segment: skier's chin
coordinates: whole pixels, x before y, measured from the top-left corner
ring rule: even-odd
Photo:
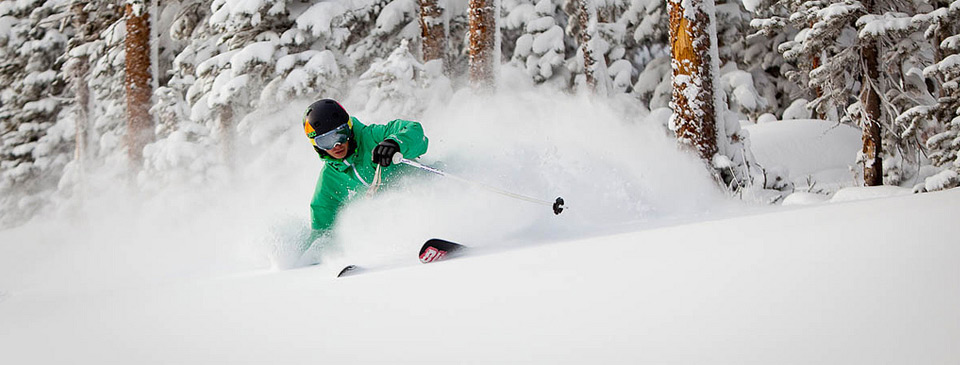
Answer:
[[[332,158],[339,159],[346,157],[347,153],[347,147],[344,145],[340,145],[330,150],[326,150],[326,151]]]

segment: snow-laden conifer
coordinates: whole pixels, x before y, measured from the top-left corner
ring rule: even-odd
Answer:
[[[565,89],[569,83],[569,72],[565,67],[567,43],[563,28],[566,18],[560,10],[560,3],[556,0],[544,0],[534,1],[518,0],[516,1],[504,1],[505,9],[505,16],[502,22],[505,34],[512,31],[518,34],[515,39],[510,62],[522,70],[536,83],[543,83],[548,82]]]
[[[70,31],[68,27],[60,27],[60,2],[51,0],[0,1],[0,58],[4,59],[0,71],[0,227],[18,223],[31,216],[49,201],[51,191],[55,189],[64,167],[74,156],[74,122],[63,110],[66,81],[59,72]]]
[[[898,117],[898,122],[907,126],[907,131],[917,135],[929,150],[929,158],[933,165],[943,169],[937,174],[927,178],[922,186],[922,190],[932,191],[954,187],[960,184],[958,176],[960,169],[960,108],[960,1],[937,1],[935,9],[915,15],[912,19],[913,23],[923,29],[925,37],[931,40],[934,46],[934,62],[922,70],[923,76],[938,87],[935,101],[921,104],[907,110]]]
[[[791,26],[799,30],[793,38],[782,43],[778,49],[795,68],[784,73],[788,78],[806,89],[811,98],[809,106],[820,118],[858,124],[865,132],[865,148],[859,159],[865,168],[865,179],[874,183],[883,178],[886,184],[897,184],[910,180],[924,161],[916,135],[919,125],[897,116],[932,97],[919,74],[923,64],[929,64],[932,50],[919,36],[918,29],[910,16],[930,6],[921,1],[783,1],[760,1],[752,5],[761,17],[751,23],[768,36]],[[884,170],[875,172],[882,164]]]
[[[415,119],[419,117],[428,105],[447,100],[452,93],[450,81],[442,74],[442,60],[433,60],[423,64],[419,62],[410,50],[408,42],[401,42],[400,46],[385,59],[375,61],[368,70],[361,75],[350,99],[351,104],[361,105],[361,109],[376,119],[388,119],[402,118]]]

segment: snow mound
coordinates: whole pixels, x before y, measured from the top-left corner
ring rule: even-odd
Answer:
[[[807,192],[796,192],[789,195],[783,200],[782,205],[786,206],[797,205],[810,205],[817,204],[829,201],[830,197],[825,195]]]
[[[924,188],[928,191],[934,191],[947,189],[955,187],[960,179],[955,171],[947,169],[925,179]]]
[[[846,186],[852,186],[854,182],[852,170],[856,167],[856,156],[861,147],[861,132],[854,127],[821,120],[789,120],[744,126],[750,133],[751,148],[759,163],[766,168],[786,168],[798,189],[808,188],[834,190]]]
[[[909,195],[913,193],[911,189],[894,186],[874,186],[870,187],[852,187],[842,189],[836,192],[830,200],[830,202],[841,202],[854,201]]]

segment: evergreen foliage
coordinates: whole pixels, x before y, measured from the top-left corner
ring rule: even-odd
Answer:
[[[50,191],[55,188],[65,166],[72,159],[74,124],[62,110],[66,83],[59,71],[64,60],[60,57],[64,52],[71,30],[59,27],[59,1],[49,0],[0,1],[0,56],[4,61],[0,69],[0,211],[16,214],[0,214],[0,226],[19,223],[41,209],[50,198]]]

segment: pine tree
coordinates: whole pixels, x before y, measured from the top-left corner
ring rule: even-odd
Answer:
[[[442,65],[435,62],[419,63],[410,51],[408,42],[404,41],[387,59],[374,62],[369,69],[360,76],[356,87],[352,93],[351,101],[362,103],[365,113],[377,119],[388,120],[398,118],[417,119],[429,105],[446,100],[452,93],[449,80],[443,76]]]
[[[627,25],[627,33],[631,35],[628,39],[632,45],[629,49],[630,53],[638,54],[636,66],[639,71],[631,93],[647,106],[651,110],[663,108],[669,108],[672,97],[672,75],[669,32],[670,27],[660,26],[669,23],[667,7],[667,2],[650,0],[634,0],[621,20]]]
[[[98,88],[115,80],[115,103],[122,108],[124,101],[122,64],[116,68],[117,72],[101,73],[103,64],[108,61],[100,57],[106,55],[103,33],[112,34],[108,30],[122,20],[123,10],[122,4],[97,0],[72,0],[69,4],[68,18],[63,19],[71,24],[75,32],[73,36],[69,38],[64,55],[64,64],[60,71],[61,77],[69,82],[73,96],[70,103],[65,106],[64,113],[75,122],[75,150],[73,160],[64,167],[64,174],[58,185],[59,189],[56,195],[63,198],[82,197],[85,191],[94,185],[86,182],[90,177],[91,172],[101,166],[104,155],[101,147],[110,147],[100,139],[102,131],[114,125],[121,135],[124,128],[122,109],[115,122],[105,122],[102,113],[102,105],[109,102],[98,98],[105,94]],[[115,43],[117,50],[122,50],[122,39]],[[111,133],[105,133],[108,141]]]
[[[779,45],[795,38],[798,31],[789,20],[789,10],[781,0],[760,0],[753,2],[743,2],[750,7],[745,9],[754,15],[749,21],[750,28],[757,31],[746,36],[745,47],[733,51],[731,57],[738,60],[752,76],[758,92],[767,101],[767,109],[754,109],[752,117],[757,117],[756,113],[768,112],[787,120],[786,111],[799,99],[812,99],[822,95],[816,92],[809,93],[807,88],[785,76],[795,71],[795,66],[787,62],[778,50]],[[820,113],[816,116],[821,119],[828,119],[827,113]],[[806,101],[799,107],[806,110]],[[819,64],[815,55],[813,64]],[[749,29],[743,29],[743,33],[750,33]]]
[[[62,65],[61,58],[71,31],[68,27],[61,30],[57,15],[60,1],[33,0],[29,1],[0,1],[0,16],[10,32],[0,33],[0,57],[5,61],[0,68],[0,228],[21,223],[45,206],[74,150],[73,136],[74,128],[73,120],[62,113],[66,82],[58,71]]]
[[[898,121],[898,115],[923,101],[932,98],[917,75],[919,71],[909,71],[918,65],[930,62],[916,32],[910,16],[927,5],[921,1],[895,1],[879,0],[863,2],[850,0],[833,2],[825,1],[794,1],[780,0],[778,6],[787,9],[785,15],[764,20],[765,26],[780,27],[788,21],[799,30],[795,38],[780,45],[780,52],[797,68],[786,73],[790,79],[805,87],[815,97],[808,105],[822,116],[859,125],[864,132],[864,147],[857,159],[864,165],[864,178],[867,185],[883,183],[898,184],[904,182],[923,161],[914,157],[923,153],[914,139],[915,129]]]
[[[909,125],[912,130],[924,130],[923,126],[932,125],[925,139],[925,145],[929,150],[929,158],[932,164],[943,169],[940,173],[927,179],[920,190],[932,191],[950,188],[960,185],[960,116],[960,52],[960,1],[939,1],[936,8],[911,18],[914,24],[924,29],[924,35],[933,42],[936,50],[934,62],[923,70],[923,75],[937,86],[938,92],[935,100],[909,109],[899,116],[898,120],[903,124]]]
[[[629,17],[629,2],[616,0],[610,1],[584,0],[570,0],[565,3],[565,10],[570,16],[566,30],[568,35],[577,40],[578,49],[576,62],[572,62],[572,71],[582,74],[577,82],[603,94],[611,92],[629,92],[632,87],[632,78],[639,65],[635,65],[627,58],[627,54],[634,54],[638,51],[633,42],[626,42],[629,29],[637,24],[635,19]]]
[[[90,99],[90,91],[86,81],[89,76],[90,61],[87,54],[75,54],[64,64],[64,69],[68,74],[74,93],[74,111],[76,123],[76,135],[75,140],[76,146],[74,159],[78,165],[79,174],[83,174],[90,155],[90,128],[91,124],[89,107]],[[75,48],[77,44],[90,42],[97,36],[88,16],[88,10],[89,2],[81,0],[73,0],[70,4],[72,18],[72,24],[77,33],[68,46],[68,48]]]
[[[565,66],[567,44],[563,28],[566,17],[559,9],[560,4],[554,0],[541,0],[533,2],[520,1],[505,7],[506,14],[504,18],[505,43],[513,42],[511,64],[522,70],[537,84],[550,82],[563,89],[568,88],[570,74]],[[514,32],[516,36],[509,36]]]
[[[765,170],[757,164],[748,146],[747,135],[742,133],[737,115],[727,111],[725,95],[718,91],[719,61],[713,0],[682,1],[670,0],[668,6],[670,17],[671,65],[673,73],[673,97],[671,103],[672,113],[669,125],[681,143],[690,147],[717,172],[718,178],[729,190],[736,191],[753,187],[791,191],[793,187],[775,172]]]

